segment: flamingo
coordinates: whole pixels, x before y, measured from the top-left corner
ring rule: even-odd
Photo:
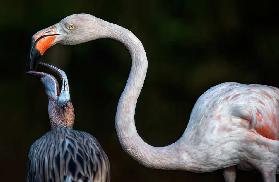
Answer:
[[[244,170],[256,169],[261,172],[264,182],[275,182],[278,170],[279,156],[279,89],[274,87],[264,85],[252,84],[245,84],[230,82],[220,84],[209,89],[199,97],[192,110],[188,124],[182,136],[175,142],[167,146],[161,147],[155,147],[148,144],[138,135],[135,124],[134,118],[137,100],[143,86],[147,70],[148,63],[145,50],[140,40],[130,31],[118,25],[103,20],[88,14],[73,14],[61,20],[60,22],[40,31],[33,35],[33,42],[30,54],[30,69],[35,69],[37,60],[52,46],[59,43],[65,45],[75,45],[101,38],[111,38],[124,44],[129,51],[132,59],[132,64],[128,80],[119,100],[115,120],[115,126],[120,143],[123,149],[137,161],[147,167],[160,169],[175,170],[183,170],[195,172],[209,172],[224,168],[224,177],[226,182],[234,182],[236,178],[236,168]]]
[[[60,182],[110,182],[110,170],[109,161],[105,153],[96,139],[91,135],[85,132],[77,131],[72,129],[74,122],[74,109],[70,99],[69,86],[66,74],[61,70],[49,64],[42,64],[58,74],[61,77],[62,81],[61,91],[59,91],[57,80],[51,75],[43,72],[31,71],[27,72],[28,74],[39,78],[43,84],[49,100],[48,110],[51,128],[51,131],[50,131],[36,141],[31,147],[28,155],[29,159],[27,181],[30,182],[55,181]]]

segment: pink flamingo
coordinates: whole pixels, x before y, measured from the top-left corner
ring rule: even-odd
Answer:
[[[183,135],[174,143],[164,147],[155,147],[148,144],[138,135],[135,125],[134,117],[137,100],[141,91],[147,71],[148,63],[145,51],[143,46],[139,39],[130,31],[120,26],[108,22],[88,14],[74,14],[63,19],[58,23],[36,33],[33,37],[33,44],[30,55],[31,56],[30,69],[34,69],[37,59],[44,54],[46,50],[57,43],[68,45],[73,45],[101,38],[111,38],[121,42],[126,46],[130,53],[132,58],[132,65],[129,77],[118,104],[116,116],[116,128],[119,139],[122,146],[125,151],[142,164],[148,167],[161,169],[182,170],[197,172],[208,172],[220,169],[224,169],[224,177],[227,182],[231,182],[235,181],[236,175],[236,166],[240,169],[256,169],[261,172],[265,182],[275,182],[278,169],[279,159],[279,89],[268,86],[255,84],[251,85],[236,83],[224,83],[211,88],[199,97],[192,111],[188,125]]]

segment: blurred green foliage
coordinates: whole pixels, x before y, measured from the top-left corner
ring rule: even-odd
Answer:
[[[49,129],[47,111],[47,99],[39,82],[26,76],[24,72],[28,58],[31,35],[39,30],[57,22],[64,17],[73,13],[88,13],[128,28],[142,41],[145,47],[149,61],[149,68],[144,88],[137,107],[136,121],[138,132],[149,143],[156,146],[162,146],[174,142],[183,132],[186,127],[190,112],[198,96],[212,86],[225,81],[235,81],[245,83],[257,83],[278,86],[277,74],[279,53],[278,54],[279,43],[278,2],[266,1],[214,0],[210,1],[198,0],[137,0],[133,1],[125,0],[101,0],[57,1],[14,0],[0,2],[0,59],[1,63],[0,72],[0,107],[1,121],[0,144],[0,171],[1,181],[24,181],[27,156],[30,145]],[[48,62],[60,67],[66,71],[70,80],[71,94],[77,115],[75,128],[86,131],[94,135],[99,140],[109,157],[112,168],[112,181],[159,181],[163,182],[176,181],[223,181],[221,171],[204,174],[196,174],[187,172],[167,171],[148,169],[140,165],[128,156],[121,148],[114,129],[114,117],[118,100],[127,78],[130,66],[130,57],[127,50],[121,44],[111,40],[99,40],[77,46],[67,47],[58,45],[48,51],[44,59]],[[261,181],[260,174],[241,172],[238,181],[245,181],[249,179],[255,181]]]

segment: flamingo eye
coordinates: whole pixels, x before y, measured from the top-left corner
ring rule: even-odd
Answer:
[[[68,30],[74,30],[75,29],[75,25],[73,24],[67,24],[66,27]]]

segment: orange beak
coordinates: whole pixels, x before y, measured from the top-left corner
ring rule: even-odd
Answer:
[[[36,66],[37,62],[44,53],[52,46],[53,46],[55,41],[56,35],[60,35],[56,32],[56,27],[54,26],[52,26],[36,33],[32,38],[32,43],[30,53],[30,70],[33,70]]]

